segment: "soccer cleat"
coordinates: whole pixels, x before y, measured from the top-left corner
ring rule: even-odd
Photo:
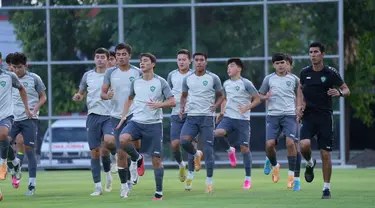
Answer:
[[[112,190],[112,180],[108,180],[106,181],[105,190],[107,192],[111,192]]]
[[[131,179],[130,179],[133,185],[137,184],[139,179],[139,177],[137,169],[137,162],[133,162],[132,160],[130,167],[129,168]]]
[[[163,198],[163,196],[159,194],[155,193],[155,194],[153,198],[154,201],[162,200]]]
[[[190,191],[192,188],[192,183],[193,179],[188,178],[186,181],[185,189],[186,191]]]
[[[312,167],[308,165],[306,165],[306,167],[304,175],[306,182],[311,183],[314,179],[314,168],[316,164],[316,161],[313,157],[313,165]]]
[[[294,187],[294,176],[289,175],[288,178],[287,188],[291,189],[292,188]]]
[[[16,176],[12,176],[12,186],[16,189],[18,189],[19,188],[20,180],[17,179]]]
[[[300,181],[299,180],[295,180],[294,183],[293,191],[300,191]]]
[[[129,190],[125,189],[121,189],[120,192],[120,198],[128,198],[128,194]]]
[[[144,157],[145,156],[141,155],[141,160],[140,158],[137,162],[137,171],[139,176],[143,176],[145,172],[144,161]]]
[[[246,189],[244,190],[249,189],[250,189],[252,185],[251,181],[249,180],[245,180],[243,185],[243,189]]]
[[[95,190],[90,196],[99,196],[103,194],[102,188],[100,187],[96,187]]]
[[[118,172],[118,168],[116,163],[112,163],[111,166],[111,170],[110,170],[112,174],[117,174]]]
[[[212,193],[213,191],[213,186],[211,184],[207,184],[206,187],[206,193]]]
[[[184,182],[186,179],[186,166],[184,163],[183,167],[180,167],[179,170],[179,178],[181,182]]]
[[[1,188],[0,191],[0,201],[4,200],[3,199],[3,195],[1,191]]]
[[[265,175],[269,175],[269,174],[271,171],[271,164],[269,159],[267,158],[265,162],[264,169],[264,173]]]
[[[234,147],[230,147],[231,151],[231,153],[228,153],[229,158],[231,166],[234,167],[236,166],[236,160],[237,162],[236,157],[236,149]]]
[[[194,163],[195,171],[198,171],[196,172],[200,171],[201,167],[201,161],[203,157],[203,152],[199,150],[196,151],[198,152],[200,156],[198,157],[194,157]]]
[[[331,199],[331,196],[330,189],[325,189],[323,190],[322,199]]]
[[[31,196],[35,195],[35,186],[33,186],[30,184],[29,183],[28,190],[26,193],[26,196]]]
[[[7,176],[7,165],[6,163],[2,163],[1,165],[0,163],[0,180],[6,180]]]
[[[280,165],[278,164],[277,163],[276,167],[272,167],[272,179],[274,183],[277,183],[279,181],[279,177]]]

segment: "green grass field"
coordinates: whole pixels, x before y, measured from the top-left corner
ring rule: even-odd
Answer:
[[[0,183],[5,198],[0,204],[0,208],[20,208],[24,206],[35,208],[44,207],[52,208],[65,207],[71,208],[76,207],[81,208],[108,207],[134,207],[138,208],[147,207],[157,208],[161,207],[212,208],[222,208],[236,206],[244,206],[253,208],[262,207],[278,208],[328,207],[352,208],[357,207],[363,208],[374,207],[375,199],[375,170],[365,169],[334,169],[331,187],[332,191],[332,200],[320,200],[323,182],[320,169],[315,170],[316,176],[313,183],[307,185],[302,174],[301,192],[294,192],[286,188],[287,173],[286,169],[282,169],[280,181],[274,185],[271,180],[271,176],[265,176],[262,169],[255,169],[252,174],[253,188],[249,190],[242,190],[243,176],[243,169],[216,169],[214,177],[214,194],[205,194],[205,170],[201,170],[196,176],[193,186],[193,190],[189,192],[184,191],[184,184],[178,181],[176,170],[166,170],[164,180],[164,196],[163,201],[152,201],[155,188],[152,170],[147,170],[145,175],[140,179],[140,183],[133,188],[133,192],[125,199],[119,199],[119,181],[118,176],[114,175],[114,184],[113,191],[98,197],[89,196],[94,189],[90,171],[66,171],[38,172],[36,195],[32,197],[26,197],[28,177],[26,172],[19,189],[13,189],[9,180]]]

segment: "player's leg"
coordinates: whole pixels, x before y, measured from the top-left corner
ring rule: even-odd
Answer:
[[[289,116],[284,116],[281,120],[281,124],[286,140],[287,155],[289,168],[288,173],[288,179],[287,188],[293,188],[294,186],[294,175],[296,166],[297,156],[297,151],[295,143],[296,141],[296,133],[297,127],[296,116],[288,115]]]
[[[133,140],[133,142],[132,142],[136,151],[142,155],[141,159],[137,161],[137,171],[139,176],[143,176],[145,172],[144,162],[144,158],[142,154],[141,153],[141,139],[137,138],[139,139]]]
[[[239,141],[241,153],[243,157],[243,163],[245,171],[245,175],[243,187],[245,189],[250,189],[252,186],[251,177],[252,157],[250,149],[250,134],[251,136],[250,121],[248,120],[244,120],[232,119],[235,131],[237,134],[237,141]]]
[[[18,188],[20,183],[22,174],[21,173],[21,163],[19,159],[15,158],[15,155],[11,148],[10,151],[8,153],[8,163],[7,163],[9,170],[10,175],[11,173],[12,179],[12,185],[14,188]],[[12,147],[12,145],[16,139],[17,135],[21,135],[21,127],[20,122],[14,122],[11,130],[9,136],[11,143],[10,143]],[[22,148],[24,148],[23,142],[23,138],[22,141]]]
[[[279,175],[280,165],[281,164],[277,163],[276,152],[275,145],[276,147],[276,139],[278,138],[280,131],[280,121],[281,117],[279,116],[267,116],[266,135],[266,154],[270,161],[272,168],[272,179],[274,183],[277,183],[279,179]]]
[[[18,134],[17,136],[16,134],[16,147],[17,157],[20,161],[20,165],[22,166],[25,152],[24,139],[22,134]]]
[[[87,118],[86,125],[88,137],[88,141],[89,147],[91,151],[91,169],[93,181],[95,185],[95,189],[91,196],[97,196],[102,195],[103,191],[102,192],[101,176],[100,151],[102,136],[103,136],[101,127],[100,118],[101,116],[94,114],[89,114]]]
[[[206,171],[206,192],[208,193],[212,193],[213,191],[213,175],[215,162],[214,157],[214,126],[215,128],[214,121],[214,117],[210,116],[199,116],[198,119],[200,119],[199,123],[200,133],[203,140],[204,137],[204,155]]]
[[[295,144],[297,152],[296,161],[296,165],[294,175],[294,185],[293,190],[296,191],[300,191],[300,178],[301,160],[302,156],[301,156],[299,140],[300,136],[300,125],[301,124],[297,123],[297,127],[296,136]]]
[[[147,149],[148,149],[148,154],[152,156],[152,165],[154,172],[154,176],[156,188],[153,200],[162,200],[163,196],[163,188],[164,168],[162,163],[163,147],[163,123],[149,124],[142,124],[136,123],[137,127],[140,129],[141,133],[142,140],[147,141],[146,143],[150,145]]]
[[[116,149],[114,134],[109,116],[102,116],[101,119],[101,127],[103,135],[103,144],[104,148],[101,149],[101,158],[103,166],[104,171],[106,176],[106,180],[105,191],[109,193],[112,189],[112,177],[110,172],[111,168],[111,162],[110,155],[112,150]]]
[[[8,117],[0,121],[0,151],[1,155],[0,168],[0,180],[5,180],[7,176],[7,163],[8,151],[13,151],[13,149],[10,145],[10,141],[8,137],[9,134],[12,128],[13,121],[12,117]],[[12,152],[9,153],[12,154]],[[13,154],[14,156],[14,151]]]
[[[300,133],[300,143],[301,153],[304,158],[307,162],[305,172],[304,174],[306,182],[310,183],[311,182],[313,181],[314,177],[314,168],[316,164],[316,159],[312,158],[311,147],[311,141],[317,132],[316,125],[314,120],[314,116],[308,115],[310,116],[304,115],[302,119],[302,121]]]
[[[319,146],[322,162],[323,177],[324,181],[323,192],[322,199],[329,199],[331,198],[330,187],[330,183],[332,172],[332,165],[331,154],[333,142],[333,121],[332,116],[322,116],[317,136],[318,140],[318,148]]]
[[[182,159],[182,155],[180,145],[180,138],[181,130],[186,119],[186,114],[184,114],[182,119],[180,119],[178,115],[172,115],[170,119],[170,124],[171,122],[170,128],[170,132],[171,146],[174,157],[179,167],[179,178],[182,183],[186,180],[186,166],[183,160]]]
[[[188,154],[189,159],[188,160],[188,170],[189,168],[188,176],[186,181],[185,190],[191,190],[192,188],[192,182],[194,175],[194,170],[199,172],[200,168],[200,163],[203,156],[203,153],[199,150],[197,148],[194,144],[193,140],[197,137],[199,131],[198,126],[198,121],[197,117],[187,116],[187,117],[181,130],[180,140],[180,144],[182,147]],[[201,137],[201,135],[198,136]]]
[[[137,168],[137,163],[141,158],[142,160],[142,155],[137,152],[134,146],[133,141],[135,138],[141,138],[141,133],[137,123],[133,121],[131,121],[127,123],[127,124],[123,129],[120,134],[120,148],[126,151],[126,152],[129,156],[131,160],[131,163],[129,167],[130,175],[130,179],[134,185],[138,182],[139,175],[138,174]]]
[[[215,135],[216,141],[218,141],[226,150],[228,154],[229,159],[232,167],[235,167],[236,165],[236,152],[235,148],[230,146],[230,144],[228,140],[229,135],[234,138],[236,135],[233,131],[235,130],[234,129],[230,118],[226,117],[224,117],[217,126],[215,131]]]

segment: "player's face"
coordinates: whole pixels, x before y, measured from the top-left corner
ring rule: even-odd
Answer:
[[[313,64],[317,64],[321,63],[324,56],[324,53],[321,53],[320,48],[318,47],[312,47],[309,49],[309,53],[310,59],[312,63]]]
[[[178,68],[184,70],[188,69],[191,63],[191,61],[188,57],[188,55],[184,54],[180,54],[177,56],[177,60]]]
[[[233,77],[239,75],[240,71],[241,73],[241,68],[234,63],[230,63],[227,67],[227,72],[229,77]]]
[[[126,49],[120,49],[122,50],[117,50],[116,53],[116,57],[117,63],[119,66],[123,66],[129,64],[129,61],[131,57],[129,53],[128,53]]]
[[[286,71],[289,73],[291,73],[292,69],[292,64],[291,66],[290,62],[287,61],[286,64]]]
[[[14,72],[14,70],[12,64],[7,64],[7,67],[8,71],[13,72]]]
[[[140,64],[140,68],[142,71],[143,72],[147,72],[151,70],[155,67],[155,63],[152,63],[151,59],[148,57],[141,57]]]
[[[12,64],[12,67],[14,74],[15,72],[18,77],[23,77],[25,75],[26,71],[26,65],[20,64],[14,65],[16,64]]]
[[[194,58],[194,62],[195,70],[199,72],[203,72],[206,69],[207,61],[203,55],[196,55]]]
[[[108,68],[111,67],[116,66],[117,63],[115,62],[117,62],[115,57],[114,56],[110,56],[108,62],[108,66],[107,64]]]
[[[99,68],[106,68],[108,63],[108,60],[106,54],[95,54],[95,59],[94,59],[96,67]]]
[[[281,73],[282,73],[286,72],[287,68],[287,65],[285,60],[281,60],[283,61],[275,61],[273,64],[274,69],[275,67],[276,72]]]

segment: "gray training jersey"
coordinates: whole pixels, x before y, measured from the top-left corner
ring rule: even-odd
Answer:
[[[130,94],[133,98],[133,116],[131,120],[139,123],[146,124],[162,123],[163,113],[161,108],[156,109],[152,109],[146,104],[151,101],[158,102],[162,102],[166,99],[173,97],[171,90],[166,80],[156,74],[151,80],[145,80],[141,77],[135,80],[132,84],[130,90]]]
[[[263,82],[259,90],[259,93],[264,95],[271,90],[272,94],[270,98],[269,97],[268,115],[278,116],[281,115],[296,115],[295,111],[296,107],[296,94],[299,84],[299,78],[294,75],[289,73],[284,76],[279,76],[275,73],[272,73],[264,78]]]
[[[247,79],[241,77],[241,78],[237,80],[233,80],[229,79],[224,82],[223,86],[227,101],[225,108],[224,116],[234,119],[249,120],[250,120],[250,109],[247,113],[241,114],[239,110],[239,106],[247,106],[251,104],[251,101],[252,97],[258,94],[257,90],[254,86],[252,82]]]
[[[127,71],[122,71],[117,67],[113,67],[106,70],[103,84],[107,84],[111,87],[109,88],[114,90],[114,96],[111,100],[111,104],[112,106],[110,115],[115,118],[121,119],[123,110],[124,109],[124,105],[129,96],[130,92],[131,83],[142,75],[142,73],[140,69],[130,64],[130,69]],[[131,114],[133,106],[132,106],[127,116]]]
[[[29,72],[26,72],[26,73],[23,77],[19,78],[20,83],[25,87],[28,99],[28,106],[30,111],[33,111],[34,107],[39,103],[39,94],[45,91],[46,89],[45,85],[41,79],[37,74]],[[19,91],[16,89],[12,89],[14,90],[12,94],[14,109],[14,121],[20,121],[28,119],[25,110]],[[33,119],[37,119],[39,115],[39,110],[36,115],[34,115]]]
[[[182,92],[188,92],[188,100],[186,105],[185,110],[188,116],[212,116],[215,114],[210,110],[210,106],[215,104],[216,92],[222,92],[222,87],[220,79],[216,74],[207,71],[204,75],[198,76],[194,73],[184,78],[182,88]]]
[[[183,74],[177,69],[176,69],[172,71],[168,74],[168,76],[167,81],[172,91],[172,93],[176,99],[176,105],[172,110],[171,114],[174,115],[179,115],[180,109],[180,101],[182,93],[182,87],[183,79],[193,73],[193,70],[189,70],[187,73]]]
[[[100,97],[102,84],[104,79],[105,73],[97,73],[94,68],[93,70],[88,71],[84,74],[80,83],[79,88],[81,90],[86,90],[87,92],[87,102],[88,114],[93,114],[109,116],[111,108],[111,104],[109,100],[102,100]]]
[[[10,116],[13,116],[13,108],[14,110],[12,98],[12,93],[15,93],[14,90],[18,90],[22,86],[16,74],[12,72],[10,72],[0,69],[0,120],[2,120]],[[16,88],[18,89],[12,89],[12,87]]]

